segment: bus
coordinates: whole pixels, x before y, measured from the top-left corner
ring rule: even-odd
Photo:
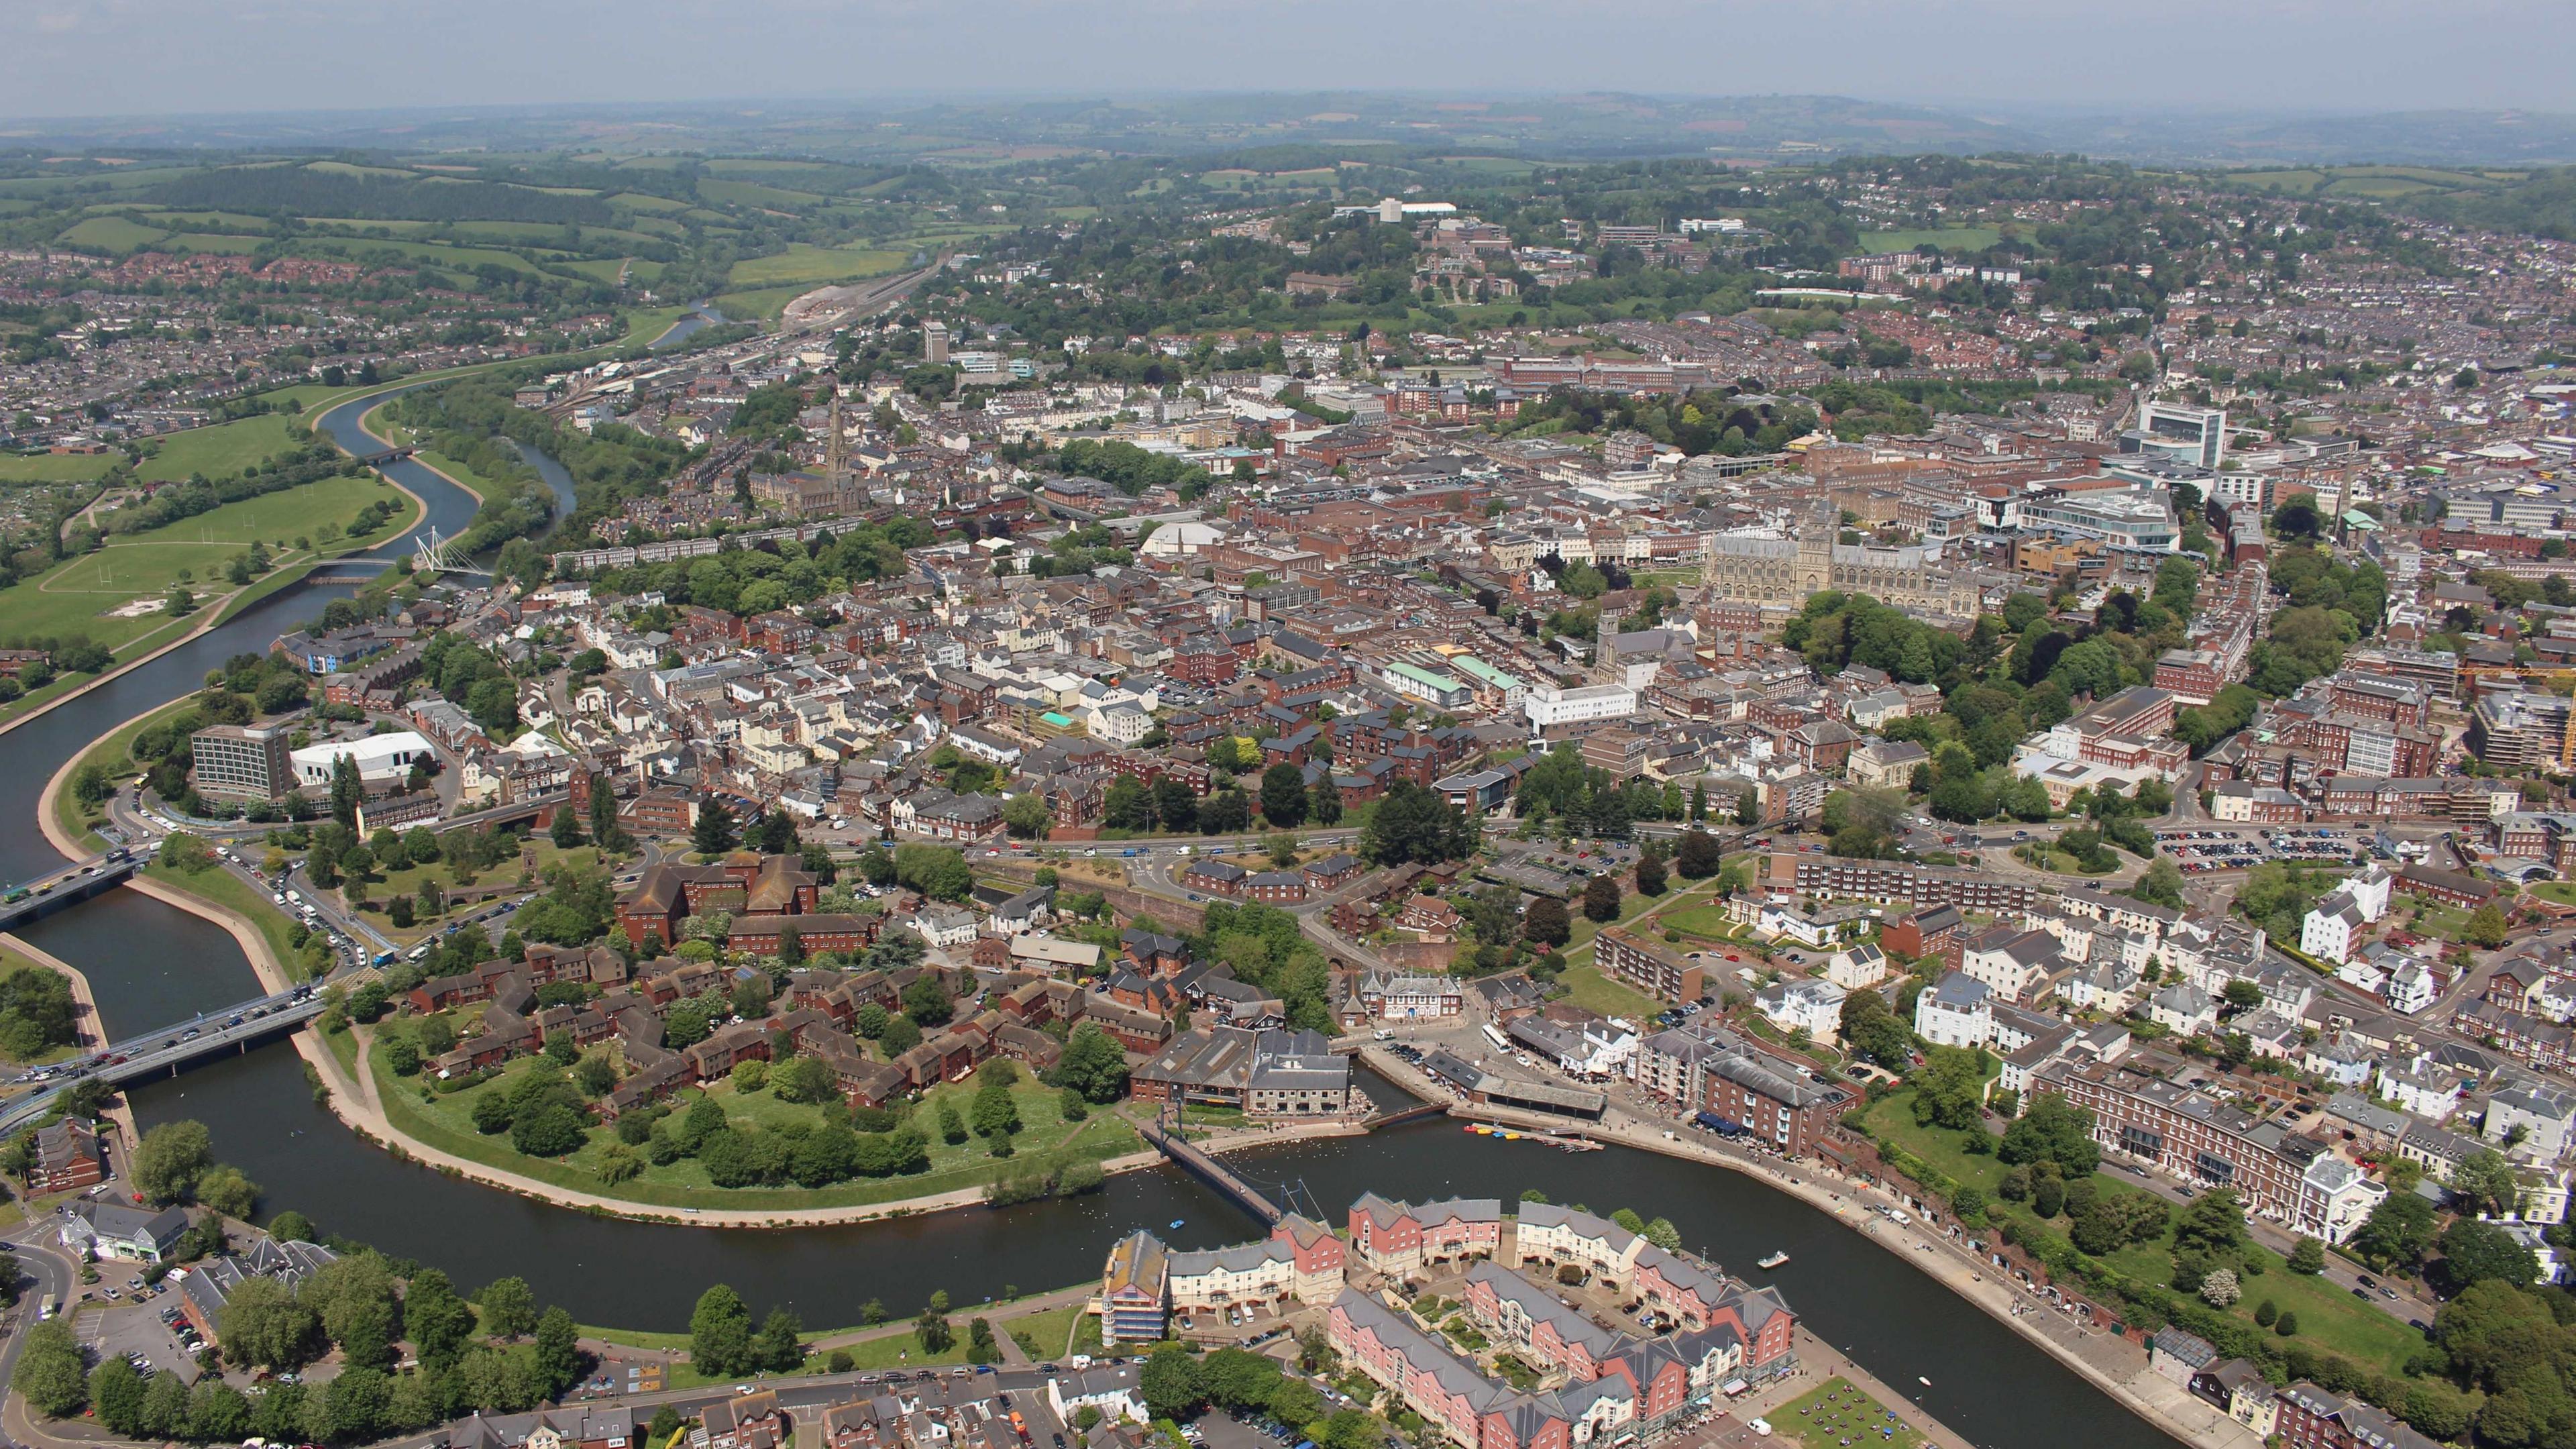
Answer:
[[[1507,1052],[1512,1050],[1509,1040],[1502,1031],[1489,1022],[1481,1028],[1482,1034],[1497,1050]]]

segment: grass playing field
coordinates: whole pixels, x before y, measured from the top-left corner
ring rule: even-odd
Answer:
[[[180,481],[199,474],[215,479],[237,473],[295,446],[288,432],[294,421],[288,414],[269,414],[166,435],[154,441],[157,446],[136,470],[136,476],[146,481]]]
[[[51,483],[85,481],[101,477],[121,459],[122,454],[112,453],[90,455],[0,454],[0,483]]]
[[[292,547],[298,536],[323,545],[315,535],[324,522],[342,530],[366,504],[388,496],[403,506],[400,527],[418,511],[403,495],[373,477],[337,477],[230,505],[156,529],[117,537],[97,552],[69,560],[42,576],[0,593],[0,638],[84,635],[115,650],[136,642],[173,622],[159,611],[120,613],[123,607],[160,599],[175,585],[186,585],[202,602],[232,591],[224,576],[228,564],[255,540],[265,543],[280,567],[310,560],[311,552]],[[343,547],[347,541],[335,536],[327,545]]]

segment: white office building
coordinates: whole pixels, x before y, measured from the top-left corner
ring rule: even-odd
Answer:
[[[434,764],[436,757],[430,740],[411,730],[307,746],[290,753],[298,785],[326,789],[330,784],[335,761],[344,755],[355,760],[362,784],[386,784],[406,778],[415,764]]]
[[[1550,686],[1534,686],[1522,701],[1534,735],[1553,726],[1630,717],[1637,711],[1637,691],[1624,685],[1604,684],[1567,689]]]
[[[2223,465],[2227,440],[2227,416],[2224,410],[2148,400],[2140,405],[2137,427],[2123,437],[2124,451],[2155,453],[2215,471]]]

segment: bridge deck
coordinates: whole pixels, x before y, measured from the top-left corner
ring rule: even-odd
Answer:
[[[1285,1215],[1282,1209],[1211,1155],[1151,1123],[1140,1127],[1141,1136],[1166,1156],[1253,1215],[1266,1227],[1274,1225]]]

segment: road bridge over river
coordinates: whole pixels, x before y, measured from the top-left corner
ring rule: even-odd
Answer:
[[[42,1118],[60,1096],[82,1081],[97,1080],[114,1087],[156,1076],[174,1075],[197,1060],[225,1052],[241,1052],[267,1040],[289,1034],[322,1013],[326,1005],[318,983],[212,1010],[161,1029],[120,1040],[75,1062],[51,1068],[30,1093],[0,1108],[0,1138]]]

